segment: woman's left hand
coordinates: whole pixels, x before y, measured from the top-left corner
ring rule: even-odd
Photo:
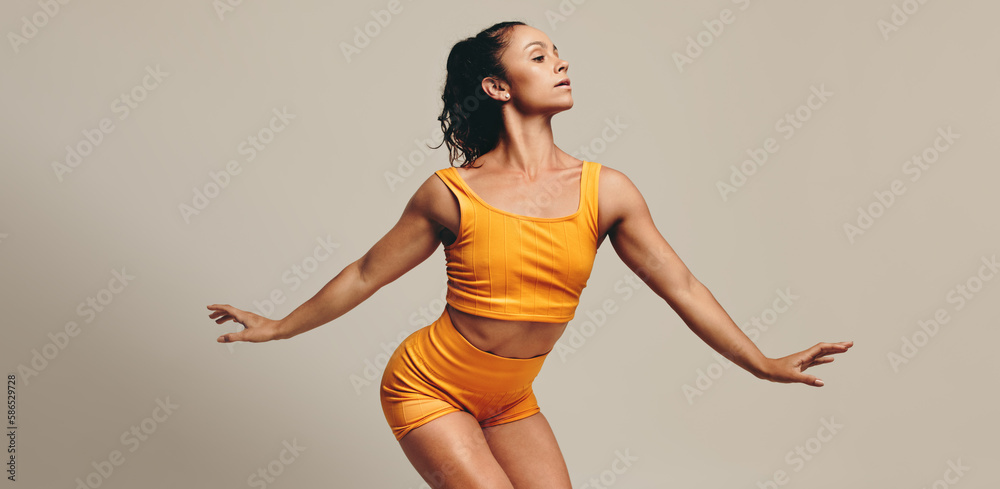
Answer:
[[[846,352],[853,344],[853,340],[848,342],[830,343],[821,342],[806,350],[782,358],[770,359],[760,377],[773,382],[786,383],[799,382],[819,387],[824,385],[823,381],[815,376],[802,373],[806,368],[831,362],[835,359],[829,355]]]
[[[231,320],[242,325],[244,330],[234,333],[228,333],[218,337],[217,342],[223,343],[240,341],[253,342],[263,342],[280,339],[278,334],[280,322],[225,304],[214,304],[206,307],[213,311],[209,316],[218,324]]]

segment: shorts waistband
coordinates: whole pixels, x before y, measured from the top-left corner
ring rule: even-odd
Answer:
[[[524,359],[505,357],[481,350],[472,344],[455,328],[446,307],[441,317],[430,325],[427,332],[427,345],[420,350],[420,354],[432,367],[439,365],[456,375],[456,383],[471,388],[493,392],[509,392],[530,386],[541,369],[548,353],[536,357]],[[447,372],[437,372],[443,374]]]

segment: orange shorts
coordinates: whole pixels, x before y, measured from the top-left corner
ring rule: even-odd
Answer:
[[[502,357],[479,349],[473,345],[454,327],[447,306],[441,316],[431,324],[416,331],[403,340],[388,360],[381,380],[380,397],[384,415],[396,439],[400,440],[413,429],[451,412],[464,411],[473,415],[482,427],[492,426],[522,419],[540,412],[531,384],[539,372],[548,353],[528,359]]]

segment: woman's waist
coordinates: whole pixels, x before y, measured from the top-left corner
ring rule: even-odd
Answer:
[[[521,320],[506,320],[475,315],[459,310],[448,303],[446,313],[450,313],[451,321],[455,328],[468,342],[480,350],[502,357],[521,359],[539,357],[550,352],[565,330],[568,322],[557,323]]]

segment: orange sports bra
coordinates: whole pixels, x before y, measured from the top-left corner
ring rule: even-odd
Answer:
[[[453,166],[435,172],[456,196],[460,209],[460,228],[455,241],[444,247],[447,270],[447,303],[463,312],[491,318],[559,323],[574,318],[580,295],[590,276],[597,250],[598,232],[598,180],[601,164],[584,160],[581,178],[580,202],[576,213],[563,217],[547,218],[518,215],[492,207],[467,186]]]

